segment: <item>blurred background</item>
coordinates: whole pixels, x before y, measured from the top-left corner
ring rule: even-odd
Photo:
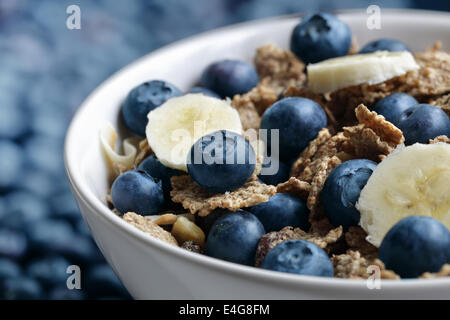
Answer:
[[[373,3],[385,8],[415,8],[450,11],[450,1],[408,0],[365,1],[361,0],[275,0],[108,0],[72,1],[60,0],[0,0],[0,299],[129,299],[130,297],[107,264],[91,238],[72,197],[64,171],[63,158],[63,143],[66,129],[74,112],[86,96],[111,74],[142,55],[176,40],[210,29],[237,22],[285,14],[351,8],[365,8]],[[75,4],[81,8],[81,30],[69,30],[66,26],[66,7]],[[73,264],[81,266],[81,290],[68,290],[66,284],[67,277],[66,267]]]

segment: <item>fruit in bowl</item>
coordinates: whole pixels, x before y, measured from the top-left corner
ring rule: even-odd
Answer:
[[[157,185],[160,178],[166,186],[164,209],[157,213],[121,212],[125,221],[156,238],[196,253],[247,265],[256,265],[255,271],[266,269],[296,274],[355,279],[370,278],[369,266],[377,266],[382,278],[397,279],[408,276],[381,251],[380,243],[409,216],[428,216],[448,233],[448,210],[445,206],[447,194],[442,194],[442,201],[433,202],[434,210],[406,211],[400,214],[394,205],[386,210],[384,204],[377,207],[372,202],[381,186],[388,195],[396,184],[383,185],[377,177],[386,175],[396,177],[395,165],[387,166],[395,156],[407,153],[408,148],[423,147],[427,155],[439,154],[440,162],[431,165],[443,175],[426,182],[431,188],[440,190],[447,180],[448,132],[445,121],[423,142],[404,146],[407,137],[401,126],[403,113],[419,104],[426,104],[447,116],[448,53],[435,46],[424,52],[396,51],[378,51],[358,54],[354,48],[344,55],[338,54],[306,66],[294,53],[268,44],[257,49],[253,67],[260,81],[251,88],[236,89],[234,96],[222,100],[211,94],[188,93],[169,99],[148,113],[145,139],[125,133],[123,143],[132,147],[123,155],[104,147],[114,181],[150,159],[156,159],[168,170],[179,170],[168,179],[150,175]],[[447,252],[430,264],[423,263],[415,277],[444,277],[448,271]],[[377,112],[377,102],[399,93],[405,94],[409,99],[397,110],[389,105],[402,104],[394,99]],[[266,184],[264,176],[278,175],[278,170],[271,172],[272,165],[280,168],[280,162],[288,168],[274,184]],[[417,239],[426,248],[430,235],[423,235]],[[295,253],[303,246],[312,253],[302,256]],[[277,204],[279,198],[292,198],[294,203]],[[389,217],[384,225],[369,217]],[[346,68],[354,71],[354,65],[361,69],[359,73],[343,72]],[[441,243],[432,248],[447,248],[444,237]],[[414,230],[420,230],[421,219],[416,219]],[[384,250],[402,250],[392,244]],[[111,209],[117,200],[111,192]],[[199,228],[204,235],[205,242],[198,236]],[[435,67],[438,62],[444,65],[443,69]],[[309,273],[316,266],[318,274]],[[221,98],[230,95],[216,92]],[[418,122],[408,114],[407,120]],[[410,196],[406,188],[402,197]],[[196,79],[205,71],[200,68]],[[434,72],[440,76],[428,78]],[[234,77],[224,77],[221,82]],[[382,212],[370,212],[382,208]]]

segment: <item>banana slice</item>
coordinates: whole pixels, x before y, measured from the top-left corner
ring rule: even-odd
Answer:
[[[360,226],[368,233],[368,241],[374,245],[379,246],[384,236],[393,225],[404,217],[415,215],[434,217],[450,228],[450,144],[439,143],[430,145],[422,144],[416,144],[406,147],[400,146],[377,166],[361,193],[356,207],[361,214]]]
[[[228,130],[236,133],[241,134],[242,128],[238,112],[230,106],[229,102],[200,94],[188,94],[183,96],[170,99],[162,105],[152,111],[148,115],[148,123],[146,129],[146,134],[148,142],[151,148],[155,153],[157,157],[165,166],[187,172],[186,161],[187,155],[192,145],[200,138],[206,134],[219,130]]]
[[[374,84],[380,83],[388,80],[394,77],[402,75],[409,71],[418,69],[419,67],[415,61],[411,53],[407,51],[399,52],[378,51],[373,53],[352,55],[330,59],[315,64],[311,64],[307,66],[308,79],[311,90],[317,93],[324,93],[337,90],[338,89],[363,83]]]
[[[107,122],[100,131],[100,143],[107,162],[108,168],[110,172],[111,177],[113,178],[117,176],[118,172],[128,170],[133,168],[137,152],[137,148],[136,146],[139,142],[139,138],[134,137],[125,139],[122,146],[123,154],[120,154],[118,150],[121,148],[116,148],[116,144],[118,136],[116,131],[111,123]]]

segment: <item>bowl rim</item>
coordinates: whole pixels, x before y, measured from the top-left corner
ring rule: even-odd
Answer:
[[[77,171],[70,153],[71,149],[77,144],[77,129],[81,128],[80,123],[81,115],[87,110],[95,96],[124,73],[143,63],[154,56],[159,56],[179,46],[208,37],[242,28],[273,23],[277,21],[302,17],[305,13],[291,14],[248,21],[230,25],[200,33],[174,42],[150,52],[128,64],[114,73],[93,90],[78,108],[73,117],[67,131],[64,146],[64,160],[66,174],[74,193],[92,212],[96,212],[103,222],[133,238],[142,244],[184,260],[204,268],[214,269],[226,274],[266,282],[270,282],[292,286],[313,286],[326,288],[347,289],[353,289],[360,288],[366,284],[366,279],[354,279],[330,278],[284,273],[243,265],[214,258],[201,254],[193,253],[179,247],[174,246],[159,240],[143,232],[124,221],[110,210],[93,192],[87,184],[81,172]],[[417,286],[431,288],[437,286],[450,286],[450,278],[422,279],[415,278],[398,280],[381,279],[382,289],[408,289],[417,288]],[[383,9],[383,14],[391,14],[407,16],[416,15],[422,16],[427,15],[440,16],[444,19],[450,17],[450,13],[437,11],[410,9]],[[360,15],[362,8],[358,9],[333,10],[329,12],[341,15]]]

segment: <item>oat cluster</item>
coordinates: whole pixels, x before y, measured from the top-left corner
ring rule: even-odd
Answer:
[[[370,277],[377,270],[379,270],[381,279],[391,279],[396,280],[401,278],[390,270],[386,270],[384,264],[378,259],[371,260],[363,257],[359,251],[348,250],[346,253],[332,256],[331,260],[333,264],[335,272],[335,277],[339,278],[360,279],[366,279]]]

